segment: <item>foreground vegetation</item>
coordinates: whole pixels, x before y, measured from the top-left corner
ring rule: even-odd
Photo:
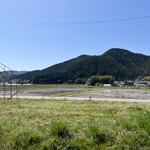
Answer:
[[[0,100],[0,149],[6,150],[13,149],[26,149],[53,150],[70,150],[107,149],[116,150],[120,149],[141,150],[150,150],[150,105],[145,105],[133,103],[100,102],[94,101],[55,101],[33,100],[20,100],[6,101]]]

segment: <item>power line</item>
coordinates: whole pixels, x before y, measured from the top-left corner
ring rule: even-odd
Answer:
[[[86,25],[95,24],[110,23],[117,22],[132,21],[137,20],[146,19],[150,18],[150,16],[144,16],[140,17],[135,17],[127,18],[115,19],[105,20],[89,21],[85,21],[69,22],[45,22],[29,23],[6,23],[0,22],[0,26],[9,26],[13,25],[11,26],[16,25],[29,25],[44,26],[60,26],[75,25]]]
[[[37,25],[54,26],[58,26],[69,25],[84,25],[88,24],[86,25],[91,24],[95,24],[108,23],[119,22],[128,21],[137,20],[150,18],[150,16],[143,16],[141,17],[134,17],[130,18],[118,19],[105,20],[93,21],[88,21],[74,22],[51,22],[39,23],[34,23]]]

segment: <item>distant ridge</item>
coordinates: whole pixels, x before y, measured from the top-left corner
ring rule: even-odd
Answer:
[[[9,81],[10,80],[14,78],[18,75],[20,75],[28,72],[26,71],[17,71],[13,70],[11,71],[6,71],[5,76],[5,80]],[[4,82],[4,71],[1,70],[0,73],[0,82]]]
[[[103,54],[99,56],[96,56],[82,55],[78,57],[49,67],[42,70],[38,70],[25,73],[17,76],[18,79],[22,79],[23,80],[27,79],[34,83],[41,84],[48,84],[65,83],[69,82],[74,83],[77,78],[88,78],[92,76],[93,75],[109,75],[113,76],[118,80],[131,80],[135,79],[139,76],[143,76],[142,77],[150,75],[150,56],[148,56],[141,54],[130,52],[129,50],[117,48],[112,48],[107,51]]]
[[[13,70],[12,73],[12,74],[16,75],[20,75],[28,72],[29,71],[17,71]]]

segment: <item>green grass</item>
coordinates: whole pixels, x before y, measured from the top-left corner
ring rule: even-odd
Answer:
[[[25,89],[32,89],[47,88],[85,88],[85,86],[84,85],[70,84],[33,84],[29,85],[21,85],[18,87]]]
[[[86,91],[81,91],[69,92],[58,94],[54,94],[49,96],[55,97],[59,97],[70,96],[76,94],[84,93],[92,91],[95,91],[93,90],[84,90]]]
[[[99,144],[100,143],[101,144],[102,143],[106,143],[109,136],[109,139],[111,134],[109,132],[109,127],[106,125],[101,124],[97,122],[91,122],[88,126],[88,131],[87,131],[90,137],[91,136],[95,142]]]
[[[60,137],[65,137],[69,136],[69,131],[70,133],[68,125],[66,122],[62,121],[54,121],[56,122],[52,122],[51,125],[50,132],[52,135],[56,135]]]
[[[54,94],[49,96],[56,97],[60,97],[69,96],[75,94],[83,93],[87,91],[77,91],[75,92],[69,92],[58,94]]]
[[[86,87],[90,88],[94,88],[103,89],[101,90],[106,89],[134,89],[146,91],[150,91],[150,88],[146,87],[148,88],[144,88],[130,87],[106,87],[92,86],[88,86],[76,84],[32,84],[30,85],[19,85],[18,87],[26,89],[32,89],[36,88],[34,89],[43,88],[88,88]],[[3,87],[1,84],[0,87]],[[7,87],[9,87],[8,85]]]
[[[20,150],[26,149],[27,150],[36,150],[34,149],[43,150],[96,150],[94,149],[113,150],[123,149],[132,150],[150,150],[150,105],[147,105],[132,103],[100,102],[96,101],[57,101],[35,100],[13,100],[12,102],[0,100],[0,149],[5,150],[19,149]]]

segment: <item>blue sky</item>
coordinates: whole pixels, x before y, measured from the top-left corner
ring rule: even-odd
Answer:
[[[66,22],[77,22],[98,21],[107,20],[122,19],[146,16],[150,16],[150,0],[0,0],[0,62],[8,66],[14,70],[33,70],[42,69],[78,56],[83,54],[92,55],[100,55],[110,48],[124,48],[136,53],[142,53],[146,55],[150,55],[150,18],[140,19],[127,21],[113,22],[94,24],[82,24],[62,25]],[[56,23],[62,23],[59,25]]]

